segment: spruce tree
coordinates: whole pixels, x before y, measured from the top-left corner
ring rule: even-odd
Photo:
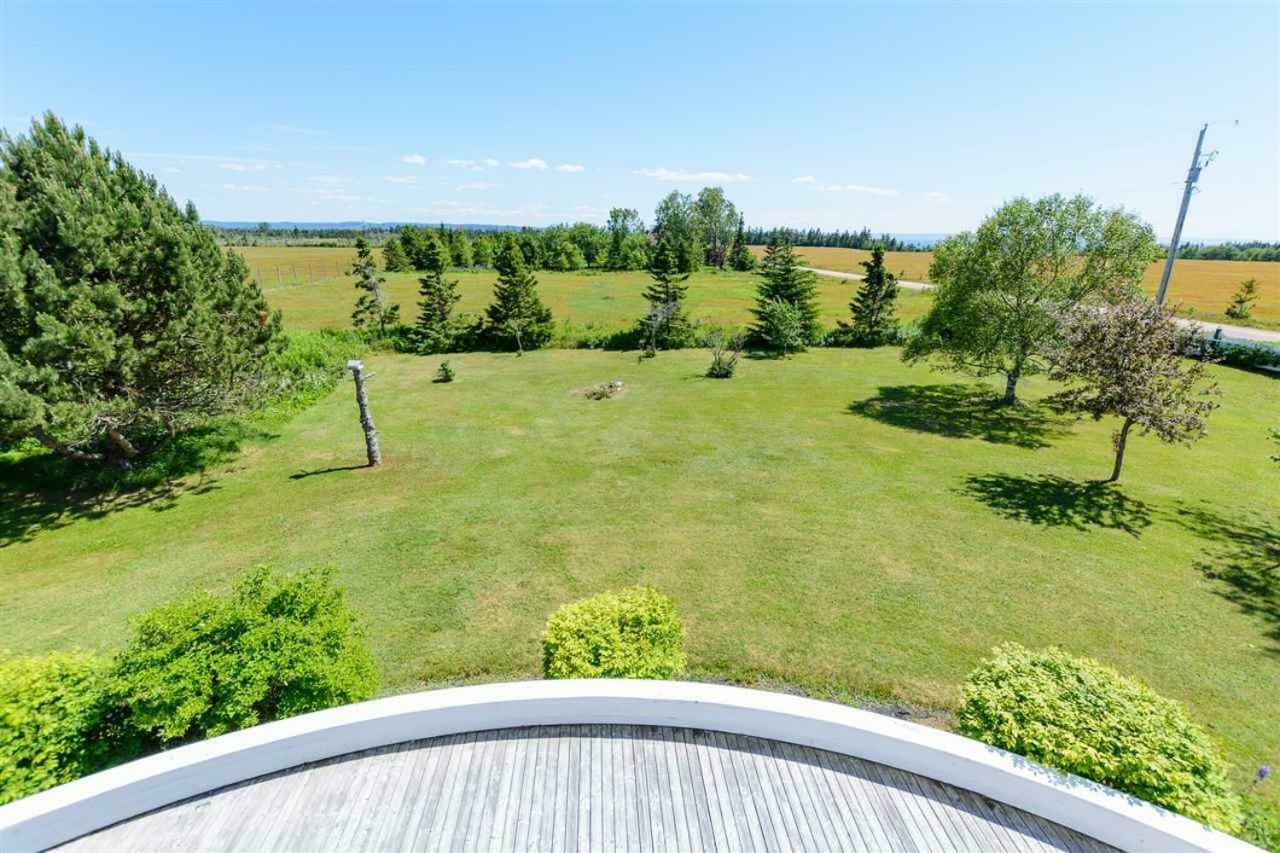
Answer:
[[[757,320],[752,329],[752,336],[758,342],[768,341],[765,326],[768,318],[776,313],[769,305],[778,300],[794,307],[799,317],[805,343],[814,343],[821,339],[821,328],[816,297],[816,275],[803,266],[791,243],[776,230],[771,236],[760,269],[762,280],[757,287],[756,306],[753,310]]]
[[[841,331],[853,345],[872,347],[891,343],[896,339],[898,330],[894,307],[898,293],[896,277],[885,269],[883,244],[877,243],[871,249],[872,259],[861,262],[865,272],[864,279],[850,304],[852,323],[847,326],[841,323]]]
[[[684,309],[683,303],[686,296],[688,273],[679,274],[679,259],[670,239],[664,237],[659,239],[650,266],[651,282],[643,294],[649,305],[649,309],[641,323],[645,338],[646,351],[651,355],[659,348],[680,348],[688,345],[692,337],[692,328]]]
[[[389,238],[382,247],[384,262],[383,268],[387,272],[399,272],[409,269],[409,264],[403,249],[401,241],[398,236]]]
[[[744,225],[744,217],[740,215],[738,221],[737,229],[729,256],[729,263],[732,269],[739,271],[748,271],[754,268],[756,262],[747,244]]]
[[[457,325],[452,316],[453,309],[460,298],[456,280],[445,279],[444,273],[449,264],[448,251],[435,233],[427,233],[424,242],[425,275],[419,279],[420,311],[413,332],[414,343],[419,352],[428,353],[448,352],[454,347],[458,333]]]
[[[450,247],[453,267],[470,268],[473,264],[472,243],[464,231],[457,231]]]
[[[536,277],[527,268],[520,241],[508,237],[503,243],[495,263],[498,277],[494,287],[494,299],[487,309],[487,331],[490,338],[498,345],[514,349],[518,352],[543,346],[551,340],[554,330],[551,312],[538,297]]]
[[[379,336],[385,337],[388,327],[394,327],[399,321],[399,305],[390,303],[384,287],[385,279],[379,275],[369,246],[364,237],[356,239],[357,256],[349,273],[356,278],[355,288],[363,292],[358,296],[352,316],[353,326],[360,330],[376,329]]]

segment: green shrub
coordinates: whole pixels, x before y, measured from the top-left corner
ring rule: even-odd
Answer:
[[[456,373],[448,360],[444,360],[439,365],[433,381],[437,383],[450,383],[454,381]]]
[[[16,657],[0,659],[0,804],[73,780],[98,768],[104,745],[93,735],[103,717],[102,693],[103,663],[90,655],[65,651],[42,657]]]
[[[245,572],[227,597],[201,592],[150,611],[134,623],[130,642],[117,656],[107,684],[107,700],[125,710],[125,724],[155,744],[208,737],[263,722],[370,698],[377,689],[376,669],[363,641],[363,632],[346,606],[344,592],[333,585],[330,570],[313,570],[289,577],[276,577],[264,566]]]
[[[784,356],[805,350],[808,340],[808,331],[803,314],[795,305],[780,299],[776,299],[765,303],[758,309],[758,323],[756,331],[761,344],[766,348]]]
[[[270,384],[267,395],[273,410],[299,410],[329,393],[343,377],[348,359],[359,357],[366,347],[360,335],[356,332],[323,330],[319,331],[290,331],[283,334],[285,345],[268,359],[268,372]]]
[[[1240,835],[1245,839],[1264,850],[1280,852],[1280,804],[1264,800],[1257,796],[1251,796],[1245,799],[1243,824]]]
[[[1147,686],[1091,659],[1074,657],[1059,649],[1032,651],[1011,642],[998,648],[967,677],[957,718],[961,733],[1045,764],[1093,780],[1229,832],[1240,829],[1242,805],[1227,783],[1226,767],[1205,732],[1189,719],[1181,705],[1157,694]]]
[[[634,587],[616,593],[608,592],[562,606],[549,619],[544,635],[544,675],[549,678],[674,678],[684,673],[683,629],[675,611],[674,601],[649,587]]]

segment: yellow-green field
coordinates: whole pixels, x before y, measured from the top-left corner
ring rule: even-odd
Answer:
[[[1182,313],[1235,324],[1280,328],[1280,264],[1267,262],[1180,260],[1175,263],[1168,299],[1180,304]],[[861,250],[820,247],[804,247],[799,250],[813,267],[862,274],[861,262],[870,258],[870,252]],[[928,281],[928,268],[932,260],[932,252],[886,252],[886,264],[890,271],[907,280]],[[1259,282],[1259,298],[1255,306],[1253,321],[1244,323],[1226,317],[1223,313],[1241,282],[1250,277]],[[1163,260],[1149,266],[1144,277],[1144,288],[1154,295],[1163,269]],[[752,247],[757,254],[763,254],[763,247]]]

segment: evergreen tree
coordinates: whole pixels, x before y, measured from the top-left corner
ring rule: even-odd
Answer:
[[[470,268],[473,264],[472,243],[464,231],[457,231],[454,235],[450,248],[451,252],[451,258],[453,266],[464,268]]]
[[[460,298],[457,288],[457,281],[446,279],[444,274],[449,264],[448,251],[434,233],[427,233],[424,240],[425,275],[420,280],[419,295],[423,298],[419,303],[420,312],[413,331],[414,343],[419,352],[436,353],[450,351],[455,345],[459,330],[452,314],[453,309]]]
[[[106,151],[77,127],[69,128],[51,113],[32,123],[29,136],[13,138],[0,131],[0,447],[29,437],[66,458],[125,467],[178,432],[207,418],[254,403],[263,388],[267,354],[278,344],[279,316],[270,310],[240,255],[223,249],[189,203],[183,211],[152,177],[135,169],[117,152]]]
[[[739,214],[737,229],[729,255],[729,263],[732,269],[739,271],[748,271],[754,268],[756,261],[748,246],[746,239],[743,216]]]
[[[369,245],[362,236],[356,239],[357,256],[349,273],[356,278],[355,287],[360,291],[352,317],[353,326],[359,330],[376,329],[379,336],[385,337],[388,327],[393,327],[399,322],[399,305],[390,303],[384,288],[385,278],[379,276]]]
[[[499,276],[494,287],[494,299],[487,309],[488,333],[491,339],[501,345],[521,353],[525,350],[541,347],[551,340],[554,330],[551,312],[538,297],[536,277],[527,268],[521,240],[506,238],[494,263]]]
[[[819,341],[822,333],[816,296],[816,275],[803,266],[792,245],[778,231],[771,235],[760,269],[762,280],[757,287],[756,306],[753,310],[758,322],[752,326],[752,335],[759,342],[765,339],[765,319],[777,313],[770,304],[779,301],[789,304],[795,309],[802,331],[801,337],[806,344]]]
[[[850,304],[852,322],[849,326],[841,323],[841,333],[852,345],[872,347],[894,342],[898,335],[898,326],[893,308],[898,294],[897,279],[884,268],[884,246],[878,243],[873,246],[871,260],[862,262],[865,272],[864,279]]]
[[[493,264],[495,250],[493,238],[487,234],[481,234],[473,241],[472,246],[473,261],[474,265],[482,267],[489,267]]]
[[[409,269],[409,264],[404,252],[402,242],[395,236],[386,241],[382,248],[384,260],[384,270],[388,272],[400,272]]]
[[[689,345],[692,337],[692,327],[684,310],[683,304],[686,296],[688,273],[680,274],[679,269],[679,259],[670,239],[660,239],[654,253],[650,268],[651,282],[643,294],[650,307],[641,323],[646,339],[646,350],[651,354],[660,348],[679,348]]]

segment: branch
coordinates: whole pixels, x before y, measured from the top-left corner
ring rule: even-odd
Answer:
[[[66,458],[78,461],[103,461],[104,455],[100,453],[91,453],[70,447],[58,441],[47,433],[42,427],[34,427],[31,434],[40,444]]]

